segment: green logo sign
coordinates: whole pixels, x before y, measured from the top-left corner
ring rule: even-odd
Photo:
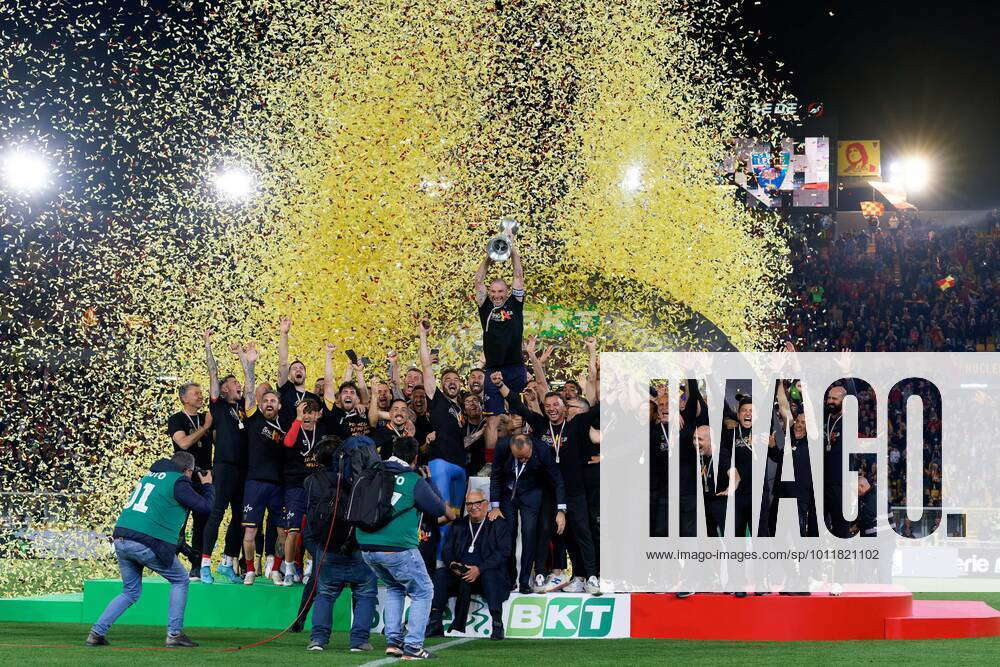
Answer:
[[[518,596],[509,603],[507,623],[507,635],[511,637],[535,637],[558,638],[584,637],[593,638],[608,636],[612,628],[616,600],[612,598],[590,598],[563,596]]]

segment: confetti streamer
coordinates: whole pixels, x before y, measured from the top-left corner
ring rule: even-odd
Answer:
[[[742,349],[762,345],[782,307],[788,254],[775,217],[748,211],[719,180],[717,169],[734,137],[773,134],[777,127],[746,127],[752,105],[781,97],[781,88],[749,57],[754,37],[741,28],[735,2],[553,0],[325,3],[319,0],[245,0],[222,3],[9,3],[0,8],[1,146],[30,146],[51,161],[49,190],[32,196],[0,192],[3,283],[0,287],[0,375],[11,399],[0,414],[3,511],[11,520],[0,531],[0,596],[77,590],[83,576],[115,576],[105,534],[144,466],[171,450],[164,428],[179,381],[206,381],[200,331],[212,328],[222,373],[238,368],[225,350],[230,342],[254,339],[263,348],[260,377],[274,380],[278,317],[293,317],[292,352],[316,378],[326,339],[380,361],[390,348],[413,360],[413,325],[418,314],[433,319],[444,364],[467,368],[477,364],[479,331],[472,300],[472,275],[503,215],[517,218],[531,301],[598,312],[602,349],[647,350],[712,344],[704,329],[691,326],[692,313],[713,324]],[[232,168],[251,176],[253,193],[238,202],[219,196],[215,176]],[[586,355],[566,345],[550,361],[557,374],[578,372]]]

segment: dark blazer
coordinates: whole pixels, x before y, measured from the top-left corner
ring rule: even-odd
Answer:
[[[476,551],[480,561],[479,568],[483,570],[491,569],[506,572],[513,544],[511,526],[508,520],[499,518],[493,521],[486,519],[481,533],[476,540]],[[470,521],[467,515],[452,524],[443,545],[441,558],[446,566],[452,562],[464,562],[468,554],[467,550],[471,541]]]
[[[565,505],[565,490],[563,478],[559,466],[555,463],[550,446],[533,438],[532,454],[516,482],[516,495],[525,505],[536,508],[540,506],[542,489],[549,484],[554,490],[557,505]],[[510,441],[498,442],[495,449],[490,482],[490,498],[493,503],[506,503],[512,500],[515,482],[515,460],[511,454]]]

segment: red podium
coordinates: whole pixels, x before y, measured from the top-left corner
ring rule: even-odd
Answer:
[[[975,601],[914,601],[909,593],[846,593],[840,596],[818,593],[808,596],[780,596],[776,594],[742,598],[721,594],[699,594],[681,600],[670,594],[631,594],[631,637],[636,638],[706,640],[778,641],[868,640],[877,639],[950,639],[1000,637],[1000,613],[984,603]]]

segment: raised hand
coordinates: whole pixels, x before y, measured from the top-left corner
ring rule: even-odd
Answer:
[[[279,332],[282,334],[287,334],[290,329],[292,324],[291,319],[286,316],[282,316],[279,321]]]
[[[206,328],[202,334],[204,342],[207,344],[210,342],[211,337],[214,332],[211,328]]]
[[[491,381],[498,387],[502,386],[504,383],[503,377],[501,371],[493,371],[490,376]]]
[[[332,355],[336,350],[336,345],[330,342],[326,342],[325,345],[325,350],[327,355]]]
[[[256,347],[254,342],[250,341],[247,345],[244,352],[246,361],[249,363],[255,363],[259,357],[259,353]]]
[[[597,344],[596,338],[592,337],[587,337],[584,341],[586,349],[592,354],[596,350]]]
[[[539,357],[539,361],[543,363],[551,356],[556,346],[552,344],[548,344],[542,353]]]
[[[239,358],[243,352],[243,347],[238,343],[232,343],[229,347],[229,351]]]

